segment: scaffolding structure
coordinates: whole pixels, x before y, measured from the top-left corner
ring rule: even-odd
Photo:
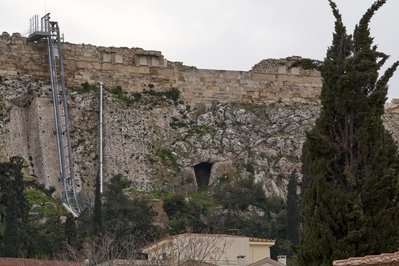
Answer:
[[[30,27],[28,41],[32,41],[47,40],[50,71],[52,96],[53,108],[54,112],[55,128],[59,166],[59,172],[62,189],[62,196],[63,204],[69,212],[70,212],[76,217],[80,214],[81,208],[78,199],[74,169],[74,162],[72,153],[69,120],[67,93],[65,82],[60,31],[58,22],[50,21],[50,12],[39,20],[37,15],[33,16],[30,21]]]

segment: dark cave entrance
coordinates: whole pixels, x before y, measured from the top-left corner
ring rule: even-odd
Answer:
[[[209,183],[210,175],[212,167],[212,163],[207,162],[203,162],[194,166],[194,170],[197,184],[198,188],[204,188],[208,187]]]

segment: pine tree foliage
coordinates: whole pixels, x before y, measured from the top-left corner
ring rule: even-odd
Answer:
[[[102,220],[103,218],[102,229],[103,233],[110,233],[121,243],[128,241],[134,241],[137,246],[143,245],[143,244],[156,238],[157,233],[157,227],[153,225],[154,218],[155,214],[150,205],[148,200],[144,198],[131,198],[123,192],[130,187],[131,182],[120,175],[114,175],[107,184],[104,193],[104,202],[102,206]],[[123,246],[119,248],[123,251]]]
[[[304,222],[303,234],[297,256],[300,265],[331,265],[332,260],[356,256],[361,256],[396,251],[399,247],[399,235],[397,231],[399,227],[399,162],[396,145],[391,135],[385,130],[381,117],[383,113],[387,94],[387,84],[398,66],[399,62],[394,63],[379,77],[379,71],[389,57],[378,51],[370,34],[369,24],[373,15],[387,0],[377,0],[365,13],[354,30],[353,36],[348,34],[336,5],[332,0],[329,2],[336,20],[332,44],[329,48],[325,59],[319,68],[323,79],[323,85],[320,98],[322,106],[321,113],[313,129],[309,132],[303,149],[304,157],[304,167],[307,173],[308,185],[305,192],[302,211]]]
[[[5,202],[5,229],[2,241],[3,246],[0,252],[1,256],[18,257],[24,257],[28,255],[29,248],[28,227],[28,206],[24,194],[24,185],[22,169],[23,167],[23,159],[19,157],[12,157],[8,163],[2,163],[0,166],[0,177],[1,181],[0,188],[1,194],[5,197],[1,200]]]

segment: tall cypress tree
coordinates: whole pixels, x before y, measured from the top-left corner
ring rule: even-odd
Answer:
[[[299,198],[297,192],[297,187],[298,183],[296,173],[298,171],[294,170],[291,175],[287,188],[287,239],[294,245],[299,245],[299,231],[300,219],[299,202]]]
[[[399,235],[397,231],[399,227],[399,159],[397,153],[397,147],[391,135],[385,130],[381,117],[383,115],[387,92],[387,84],[397,67],[399,62],[394,63],[380,78],[378,72],[389,56],[378,51],[370,35],[369,26],[370,19],[387,0],[377,0],[363,16],[354,31],[353,35],[348,35],[340,14],[334,2],[329,0],[334,15],[336,19],[332,45],[328,49],[324,62],[318,66],[323,79],[323,85],[320,98],[322,106],[320,116],[317,120],[313,129],[308,133],[303,151],[306,155],[303,162],[307,172],[308,184],[304,196],[302,210],[304,224],[299,248],[297,252],[299,265],[331,265],[332,260],[356,256],[361,256],[396,251],[399,247]]]

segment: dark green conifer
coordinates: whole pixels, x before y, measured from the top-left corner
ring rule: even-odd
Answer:
[[[93,213],[92,219],[93,227],[93,234],[96,235],[102,232],[102,202],[100,188],[100,180],[99,176],[97,176],[96,181],[95,191],[95,195]]]
[[[295,245],[299,245],[299,229],[300,219],[299,202],[299,198],[297,192],[297,188],[298,184],[296,175],[297,171],[295,169],[291,175],[287,188],[287,238],[291,244]]]
[[[64,233],[66,238],[66,242],[70,245],[72,246],[76,246],[77,242],[77,230],[76,226],[75,219],[71,213],[68,213],[66,217],[66,220],[64,229]]]
[[[109,181],[104,192],[104,203],[102,207],[103,222],[102,227],[103,233],[107,233],[112,234],[115,239],[118,250],[121,250],[121,256],[129,256],[124,252],[133,252],[125,249],[124,243],[130,242],[138,247],[143,244],[154,239],[158,229],[153,224],[155,213],[152,209],[148,200],[143,197],[139,197],[131,198],[125,194],[125,189],[129,188],[132,182],[128,180],[120,175],[114,175]]]
[[[385,130],[381,117],[383,115],[387,92],[387,83],[398,66],[396,61],[380,78],[378,72],[389,56],[377,51],[370,36],[369,23],[373,15],[386,1],[378,0],[365,13],[356,27],[353,35],[348,35],[340,14],[334,2],[329,0],[336,21],[333,41],[324,61],[319,67],[324,81],[320,97],[322,106],[321,113],[313,129],[308,133],[304,147],[306,151],[304,162],[309,184],[305,192],[302,211],[304,220],[304,226],[297,256],[300,265],[330,265],[334,259],[341,259],[353,256],[361,256],[396,251],[399,247],[399,235],[397,231],[399,227],[399,161],[397,153],[397,147],[390,134]]]
[[[2,256],[15,257],[26,257],[28,254],[29,245],[28,230],[28,206],[24,194],[24,185],[22,169],[23,167],[23,159],[19,157],[12,157],[9,163],[5,163],[0,167],[2,168],[1,175],[4,175],[6,181],[4,189],[6,193],[6,206],[5,229],[3,241],[3,245]]]

